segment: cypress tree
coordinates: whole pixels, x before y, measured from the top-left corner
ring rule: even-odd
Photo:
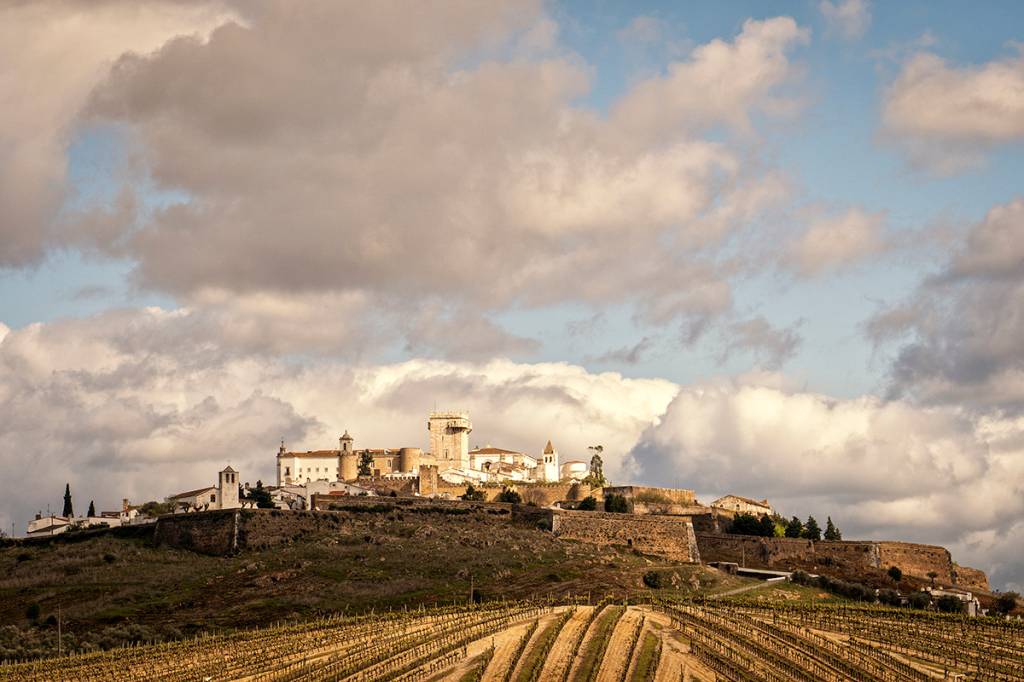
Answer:
[[[69,483],[66,483],[66,490],[64,496],[64,503],[62,517],[69,518],[73,517],[73,509]]]
[[[824,535],[824,540],[836,541],[841,540],[842,536],[840,531],[833,523],[829,515],[827,519],[827,523]]]
[[[817,522],[813,516],[809,516],[804,528],[802,537],[806,539],[815,540],[821,540],[821,531]]]
[[[90,501],[90,503],[87,514],[88,517],[95,517],[96,515],[94,503],[94,501]]]

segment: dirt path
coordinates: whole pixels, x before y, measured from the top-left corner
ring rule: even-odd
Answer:
[[[566,670],[571,663],[576,653],[574,648],[575,642],[594,608],[589,606],[581,606],[564,626],[554,644],[540,675],[540,680],[560,680],[564,675]]]
[[[617,624],[609,640],[608,647],[603,661],[599,663],[600,667],[597,678],[597,682],[617,682],[620,678],[624,669],[629,666],[631,659],[631,652],[629,648],[633,634],[644,613],[633,607],[629,607]]]

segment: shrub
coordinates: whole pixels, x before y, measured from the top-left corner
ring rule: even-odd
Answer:
[[[645,572],[642,578],[644,584],[648,587],[654,589],[661,588],[662,584],[661,575],[654,570]]]
[[[901,598],[898,592],[892,589],[881,589],[878,594],[878,599],[880,603],[891,606],[899,606],[901,603]]]
[[[465,493],[459,497],[466,501],[483,501],[485,496],[484,491],[474,487],[472,483],[468,483]]]
[[[925,609],[929,607],[931,603],[931,599],[928,593],[921,591],[917,591],[908,595],[908,603],[911,608],[918,609]]]
[[[497,501],[506,503],[519,504],[522,502],[522,497],[518,492],[510,488],[504,488],[501,493],[497,497]]]
[[[107,564],[116,562],[118,558],[116,555],[110,553],[106,553],[103,555],[103,559]]]
[[[962,613],[964,610],[964,604],[962,600],[955,596],[951,595],[942,595],[936,602],[936,608],[940,611],[946,613]]]
[[[26,552],[22,552],[17,555],[16,560],[19,563],[21,563],[32,559],[32,555]]]
[[[1013,611],[1016,606],[1019,595],[1015,592],[1006,592],[999,595],[999,596],[996,600],[995,607],[998,612],[1002,614],[1008,614]]]
[[[619,513],[629,513],[629,508],[628,502],[623,495],[614,494],[610,494],[605,497],[604,506],[606,512]]]
[[[592,511],[596,510],[597,506],[597,502],[594,496],[590,495],[585,498],[577,505],[577,510]]]
[[[800,570],[792,571],[790,578],[791,582],[802,585],[811,585],[812,579],[810,575],[804,571]]]
[[[888,576],[896,583],[899,583],[902,579],[902,572],[900,568],[896,566],[891,566],[887,572]]]
[[[38,620],[41,610],[41,606],[37,603],[32,603],[27,607],[25,615],[29,620],[34,621]]]

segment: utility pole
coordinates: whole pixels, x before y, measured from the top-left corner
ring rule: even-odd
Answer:
[[[62,624],[61,607],[58,602],[58,615],[57,619],[58,629],[58,658],[62,657]]]

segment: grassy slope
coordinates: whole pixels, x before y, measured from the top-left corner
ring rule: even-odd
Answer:
[[[61,607],[67,650],[103,648],[130,641],[169,639],[198,631],[258,626],[325,612],[353,612],[467,599],[471,582],[484,599],[580,595],[624,594],[643,590],[641,575],[652,567],[682,576],[681,585],[698,568],[637,555],[631,551],[557,540],[548,532],[473,517],[416,514],[351,518],[334,534],[312,537],[261,552],[247,551],[231,557],[211,557],[165,547],[153,547],[148,540],[98,536],[76,543],[0,549],[0,659],[36,655],[56,651],[56,626],[45,621]],[[40,604],[40,617],[35,623],[25,616],[31,604]]]

